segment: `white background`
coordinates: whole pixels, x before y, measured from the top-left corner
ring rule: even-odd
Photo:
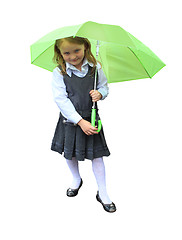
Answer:
[[[42,240],[75,239],[115,239],[132,240],[136,239],[145,240],[163,240],[182,240],[182,200],[181,185],[182,159],[181,146],[182,142],[181,111],[182,98],[181,93],[181,45],[182,41],[181,26],[181,10],[180,0],[168,1],[160,0],[146,1],[138,0],[118,1],[114,0],[110,1],[41,1],[37,0],[27,1],[5,1],[1,5],[1,13],[0,64],[1,68],[0,107],[1,112],[0,125],[0,230],[0,240],[27,239]],[[107,99],[99,104],[107,142],[112,155],[105,159],[108,191],[111,199],[116,204],[118,211],[112,214],[106,213],[95,198],[97,187],[91,166],[91,162],[87,160],[79,165],[84,184],[76,198],[68,198],[65,193],[71,179],[71,175],[63,157],[57,153],[51,151],[50,147],[59,112],[58,108],[53,101],[51,89],[51,73],[47,71],[30,64],[30,45],[47,33],[59,27],[70,25],[79,24],[89,20],[101,23],[120,25],[153,50],[167,65],[151,79],[138,80],[114,84],[110,84],[110,93]]]

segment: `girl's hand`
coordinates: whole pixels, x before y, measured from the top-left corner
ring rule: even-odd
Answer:
[[[95,90],[96,91],[92,90],[90,92],[90,96],[92,97],[92,101],[95,102],[99,101],[102,97],[102,95],[99,91]]]
[[[78,124],[86,135],[90,135],[97,134],[99,133],[95,131],[99,130],[98,129],[92,126],[91,123],[83,119],[81,119],[78,123]]]

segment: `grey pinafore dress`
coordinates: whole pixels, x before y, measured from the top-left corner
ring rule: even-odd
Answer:
[[[64,153],[64,157],[69,160],[72,160],[73,157],[80,161],[87,159],[94,160],[92,159],[105,156],[109,156],[110,154],[109,150],[107,146],[106,141],[104,135],[103,126],[99,134],[90,135],[90,136],[86,135],[82,130],[79,125],[74,124],[66,120],[60,112],[58,123],[55,130],[54,136],[52,141],[51,150],[55,151],[61,154]],[[63,78],[69,98],[73,104],[76,110],[82,117],[84,119],[91,122],[92,99],[88,93],[93,89],[94,83],[94,74],[91,73],[92,68],[89,65],[89,70],[85,77],[82,78],[78,77],[72,73],[72,76],[64,75]],[[97,119],[99,119],[98,110],[97,108]]]

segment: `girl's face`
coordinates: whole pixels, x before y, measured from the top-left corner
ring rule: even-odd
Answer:
[[[64,60],[69,63],[73,65],[78,69],[81,70],[81,66],[82,66],[85,54],[85,46],[83,43],[82,45],[74,43],[71,43],[65,40],[61,43],[60,48],[60,50]]]

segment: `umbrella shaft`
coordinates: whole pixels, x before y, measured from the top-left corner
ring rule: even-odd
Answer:
[[[94,86],[94,90],[95,92],[97,85],[96,87],[97,81],[97,73],[98,69],[97,68],[97,64],[96,66],[95,75]],[[97,39],[96,52],[96,62],[97,62],[99,51],[99,42]],[[95,103],[94,101],[93,106],[92,108],[95,109]]]
[[[95,75],[94,86],[94,90],[96,90],[96,89],[97,85],[96,87],[97,81],[97,70],[98,72],[97,67],[96,65]]]

